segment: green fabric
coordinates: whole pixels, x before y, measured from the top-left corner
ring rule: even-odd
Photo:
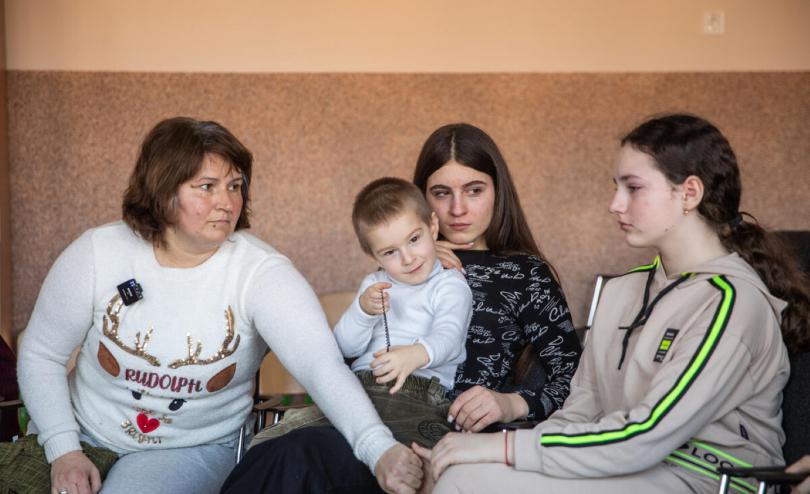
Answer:
[[[432,447],[447,433],[453,431],[446,419],[450,404],[446,396],[446,389],[441,386],[437,378],[427,379],[423,377],[411,375],[406,379],[401,389],[394,395],[389,394],[393,383],[377,384],[375,376],[369,371],[360,371],[356,374],[385,425],[390,429],[396,439],[409,447],[412,441],[427,447]],[[281,422],[264,429],[255,436],[250,444],[251,448],[264,441],[276,438],[303,427],[314,427],[331,425],[329,421],[317,406],[287,410]]]
[[[0,494],[50,494],[50,467],[45,456],[44,448],[38,444],[37,435],[28,435],[14,443],[6,442],[0,444]],[[94,447],[82,442],[83,451],[99,470],[102,481],[118,458],[116,453],[103,448]]]

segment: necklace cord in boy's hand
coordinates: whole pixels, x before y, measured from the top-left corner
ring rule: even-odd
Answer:
[[[388,326],[386,313],[385,302],[384,291],[380,289],[380,293],[382,305],[382,312],[385,332],[386,340],[386,352],[390,351],[390,335]]]

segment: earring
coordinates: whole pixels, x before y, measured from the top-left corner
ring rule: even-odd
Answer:
[[[683,215],[685,216],[689,214],[690,210],[686,209],[683,209]]]

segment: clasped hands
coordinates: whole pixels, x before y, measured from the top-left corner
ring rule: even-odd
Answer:
[[[455,418],[456,426],[466,433],[447,433],[431,450],[412,442],[410,451],[402,445],[397,445],[383,456],[390,461],[380,463],[375,471],[381,486],[388,492],[403,493],[430,492],[433,484],[450,465],[464,463],[492,463],[504,461],[504,437],[501,433],[473,434],[469,432],[477,432],[495,422],[509,422],[526,416],[529,407],[520,395],[499,393],[480,386],[476,386],[465,391],[452,403],[449,413]],[[380,474],[389,468],[391,473],[386,484],[386,478]],[[386,463],[397,467],[385,467]],[[415,474],[417,466],[422,470]]]
[[[507,394],[496,392],[481,386],[475,386],[460,394],[450,406],[448,421],[455,422],[456,429],[465,433],[447,433],[431,450],[414,443],[410,446],[426,465],[429,478],[424,479],[425,483],[436,481],[450,465],[462,463],[492,463],[504,461],[504,439],[501,433],[470,434],[478,432],[496,422],[509,422],[525,417],[528,413],[528,406],[524,399],[515,393]]]

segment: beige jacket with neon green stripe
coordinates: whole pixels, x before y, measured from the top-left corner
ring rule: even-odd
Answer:
[[[593,326],[588,335],[579,368],[573,378],[571,392],[562,409],[532,430],[516,431],[515,468],[566,478],[614,476],[642,471],[665,461],[706,482],[716,464],[744,466],[779,464],[782,460],[781,393],[789,374],[789,363],[779,326],[785,302],[771,296],[753,269],[735,253],[699,266],[693,274],[666,276],[658,260],[608,282],[602,294]],[[645,319],[629,333],[623,362],[619,368],[627,328],[639,316],[647,292],[647,307],[665,290]],[[676,288],[665,288],[678,281]]]

